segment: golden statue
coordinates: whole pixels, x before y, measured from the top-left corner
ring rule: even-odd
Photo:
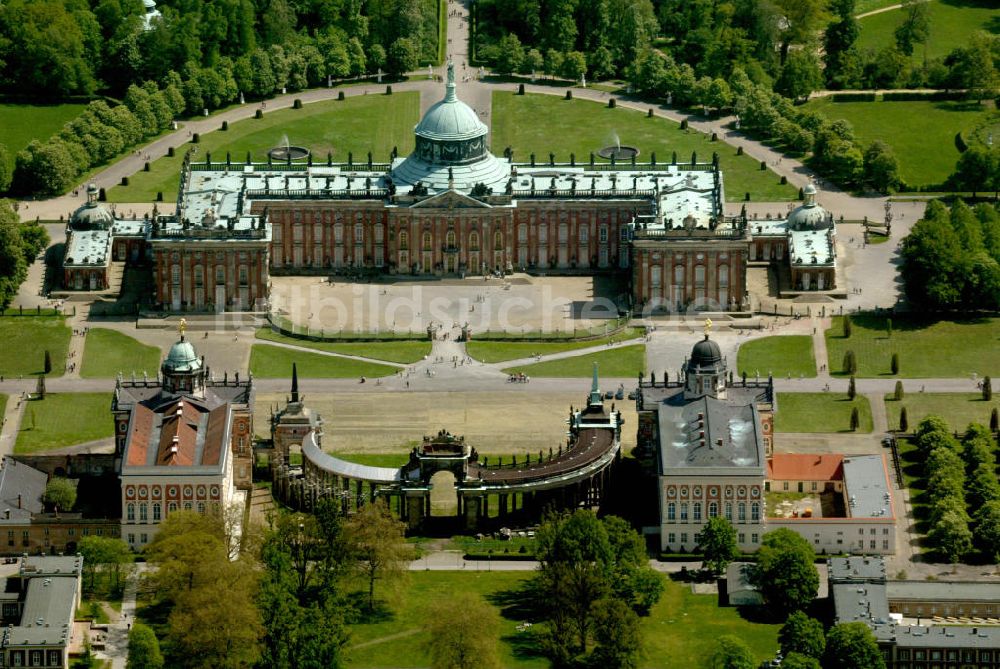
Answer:
[[[709,335],[713,324],[711,319],[706,319],[704,325],[704,332],[706,339]]]
[[[181,318],[179,324],[179,332],[182,339],[183,339],[187,328],[187,323],[185,318]]]

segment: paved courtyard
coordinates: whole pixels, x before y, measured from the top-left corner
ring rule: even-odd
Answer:
[[[423,277],[418,280],[388,277],[374,282],[329,281],[324,277],[272,277],[272,308],[298,326],[315,330],[359,332],[410,332],[423,334],[430,324],[444,325],[447,330],[467,323],[476,332],[503,330],[509,332],[563,332],[602,326],[616,316],[619,294],[624,292],[617,281],[602,277],[577,276],[543,277],[515,274],[502,278],[436,279]]]

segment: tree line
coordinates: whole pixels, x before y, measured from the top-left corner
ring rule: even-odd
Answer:
[[[992,562],[1000,555],[1000,484],[997,477],[996,443],[993,433],[981,424],[970,424],[960,439],[955,437],[947,423],[938,416],[930,416],[919,422],[914,439],[923,461],[921,469],[926,483],[926,500],[930,509],[926,536],[930,546],[950,562],[957,563],[970,556],[973,550],[979,550]]]
[[[36,222],[22,223],[15,209],[13,201],[0,199],[0,308],[5,309],[10,306],[20,286],[27,277],[28,267],[38,254],[47,248],[50,240],[46,229]]]
[[[436,0],[161,0],[156,6],[163,16],[144,29],[142,0],[11,0],[0,5],[0,91],[45,99],[74,95],[123,95],[130,85],[149,81],[164,82],[170,72],[180,73],[185,81],[201,75],[200,69],[232,74],[245,94],[263,96],[285,87],[300,88],[325,82],[327,76],[340,77],[362,74],[393,66],[387,56],[401,39],[418,60],[437,61],[438,21]]]
[[[922,218],[913,227],[909,235],[903,239],[901,272],[908,300],[915,305],[931,311],[995,311],[1000,309],[1000,212],[996,205],[983,203],[971,208],[959,199],[950,208],[936,200],[929,203]]]

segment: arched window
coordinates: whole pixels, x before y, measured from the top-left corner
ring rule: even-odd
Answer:
[[[197,509],[199,513],[204,514],[205,512],[206,507],[204,502],[199,501],[197,504]]]
[[[424,251],[430,251],[432,248],[432,236],[430,232],[423,232],[423,239],[422,246]]]
[[[469,238],[470,249],[473,251],[479,251],[479,236],[477,232],[471,232]]]
[[[141,503],[139,506],[139,518],[140,522],[148,522],[148,509],[147,504]]]
[[[184,508],[187,512],[188,511],[192,510],[192,503],[189,501],[186,502],[184,502]]]
[[[662,271],[660,266],[652,266],[651,269],[651,284],[652,288],[657,289],[661,288],[662,276]]]
[[[751,522],[759,522],[760,518],[760,506],[758,502],[753,502],[751,506]]]
[[[169,502],[168,505],[168,513],[171,513],[177,511],[177,503],[175,502]]]
[[[702,506],[701,502],[693,502],[693,520],[696,522],[701,521],[702,517]]]
[[[364,231],[362,223],[356,223],[354,230],[354,238],[355,244],[362,244],[364,239]]]
[[[135,521],[135,504],[130,502],[127,506],[127,521]]]
[[[497,230],[494,236],[494,249],[498,250],[503,248],[503,235],[501,231]]]
[[[680,521],[685,523],[688,519],[688,503],[681,503],[680,508]]]
[[[738,522],[746,522],[746,502],[738,502]]]
[[[448,230],[446,234],[446,245],[450,248],[454,248],[456,245],[456,236],[454,230]]]
[[[732,522],[733,518],[733,510],[731,502],[725,502],[725,516],[726,520]]]
[[[667,506],[667,520],[671,522],[676,521],[676,503],[670,501]]]
[[[704,287],[705,283],[705,267],[702,265],[696,265],[694,269],[695,269],[695,287]]]
[[[400,250],[408,250],[408,233],[404,231],[399,233],[399,246]]]
[[[718,506],[717,502],[709,502],[708,511],[708,518],[714,518],[718,516]]]
[[[152,504],[152,509],[153,521],[155,522],[161,520],[161,504],[157,502]]]
[[[720,287],[728,287],[729,283],[729,265],[720,265],[718,272],[718,281]]]

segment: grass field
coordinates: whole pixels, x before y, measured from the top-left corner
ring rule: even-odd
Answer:
[[[250,369],[252,374],[260,378],[291,378],[292,363],[297,363],[299,375],[304,378],[348,378],[365,376],[372,378],[394,374],[399,369],[390,366],[331,356],[303,352],[262,344],[255,344],[251,348]]]
[[[503,370],[508,373],[522,373],[534,377],[591,377],[593,365],[597,361],[599,375],[603,378],[635,378],[645,370],[645,346],[640,344],[620,347],[598,352],[532,364]]]
[[[60,130],[66,123],[79,115],[86,105],[82,104],[64,104],[46,105],[24,104],[0,104],[0,119],[4,119],[0,126],[0,144],[7,147],[12,164],[17,152],[24,148],[34,139],[45,140]]]
[[[953,428],[963,432],[969,423],[976,422],[989,426],[991,411],[1000,405],[1000,396],[995,395],[993,401],[987,402],[982,399],[981,393],[920,393],[914,384],[903,384],[906,391],[903,400],[896,402],[893,395],[886,395],[885,405],[890,429],[898,429],[901,408],[905,407],[907,411],[908,430],[913,431],[921,420],[932,414],[940,416]]]
[[[967,321],[935,321],[897,316],[893,319],[893,330],[890,338],[887,334],[886,317],[868,313],[852,316],[852,335],[848,340],[843,337],[842,317],[834,317],[831,329],[825,332],[831,373],[841,375],[843,357],[847,350],[854,351],[858,364],[858,377],[890,376],[891,355],[898,352],[901,378],[950,378],[969,377],[973,374],[997,376],[1000,372],[1000,318],[984,318]]]
[[[58,317],[10,316],[12,317],[0,317],[0,341],[4,342],[0,350],[0,374],[9,378],[20,375],[40,375],[44,373],[44,354],[46,350],[50,352],[52,370],[47,376],[61,376],[65,371],[65,365],[71,334],[70,328],[66,326],[64,318]]]
[[[749,377],[754,377],[758,372],[762,378],[772,374],[776,377],[784,377],[788,375],[795,377],[816,377],[816,369],[812,337],[807,335],[793,335],[791,336],[775,336],[749,341],[741,345],[738,352],[737,375],[745,373]]]
[[[160,351],[157,347],[145,345],[130,337],[117,331],[105,328],[91,328],[86,336],[83,362],[80,373],[83,378],[113,378],[120,372],[127,377],[133,373],[140,378],[144,372],[151,378],[156,376],[160,361]]]
[[[508,145],[513,149],[515,161],[528,161],[533,151],[538,161],[547,162],[549,152],[555,152],[556,160],[568,162],[573,152],[579,164],[588,164],[590,153],[615,143],[616,136],[624,144],[635,146],[641,150],[639,159],[646,162],[654,151],[659,163],[669,163],[673,151],[677,152],[679,161],[689,162],[693,151],[697,152],[699,161],[710,162],[713,151],[720,153],[720,165],[724,171],[727,196],[732,201],[741,200],[748,190],[755,201],[791,200],[797,198],[797,190],[790,185],[781,186],[779,178],[773,172],[760,170],[759,163],[748,156],[737,156],[734,148],[721,142],[711,142],[709,136],[692,130],[681,130],[678,124],[662,118],[648,118],[640,112],[623,108],[610,109],[592,101],[582,100],[567,101],[554,96],[540,94],[520,96],[507,92],[494,92],[492,99],[492,151],[499,156]]]
[[[17,454],[27,454],[45,451],[112,437],[113,433],[113,422],[110,413],[111,393],[52,393],[43,400],[29,401],[25,407],[14,451]]]
[[[989,0],[929,0],[928,14],[930,21],[930,30],[925,50],[923,45],[916,45],[913,56],[914,63],[922,63],[925,57],[929,59],[943,57],[956,48],[966,45],[970,34],[979,30],[1000,34],[1000,21],[996,2]],[[861,30],[857,45],[862,50],[878,50],[894,42],[894,31],[904,20],[903,10],[893,10],[861,19],[859,23]]]
[[[856,433],[870,433],[873,428],[871,408],[867,398],[858,394],[852,402],[844,393],[823,392],[825,393],[778,393],[778,409],[775,413],[775,432],[798,433],[850,433],[850,418],[853,408],[857,407],[859,411],[859,427]]]
[[[516,572],[423,572],[410,572],[409,584],[400,589],[399,603],[394,607],[394,614],[378,622],[352,625],[347,657],[347,667],[392,668],[424,667],[430,665],[424,646],[426,639],[422,621],[429,603],[439,598],[446,599],[451,591],[477,592],[501,612],[500,665],[508,669],[540,669],[550,665],[538,652],[533,627],[520,633],[516,628],[525,616],[519,591],[531,573]],[[706,666],[720,635],[733,634],[746,641],[759,662],[772,657],[777,645],[778,626],[754,623],[742,618],[736,608],[718,607],[716,595],[693,595],[688,585],[667,581],[664,595],[648,616],[641,619],[645,651],[640,666],[659,669]]]
[[[429,341],[406,340],[389,342],[349,342],[341,343],[313,341],[286,336],[266,328],[260,328],[255,335],[258,339],[290,344],[317,350],[365,357],[404,364],[417,362],[430,353],[431,345]]]
[[[466,345],[466,349],[469,355],[475,359],[487,363],[493,363],[524,358],[534,355],[546,355],[596,346],[605,345],[609,342],[618,342],[642,336],[642,331],[635,328],[627,328],[614,336],[585,341],[549,342],[525,342],[481,341],[473,340]]]
[[[956,134],[976,126],[988,112],[974,101],[934,102],[930,101],[850,102],[834,102],[829,98],[821,98],[808,103],[807,108],[823,113],[828,119],[845,119],[852,124],[863,151],[875,139],[883,140],[892,147],[899,162],[901,178],[910,187],[942,183],[954,170],[959,153],[954,140]]]
[[[419,97],[417,92],[402,92],[390,96],[378,95],[348,97],[345,101],[332,100],[309,104],[298,110],[286,109],[266,113],[263,119],[249,119],[230,124],[228,132],[217,131],[204,135],[198,145],[186,144],[179,146],[173,158],[163,157],[152,163],[150,172],[139,172],[130,177],[130,186],[117,186],[108,191],[108,200],[112,202],[149,202],[154,200],[157,192],[162,191],[166,202],[175,201],[183,157],[188,148],[197,147],[196,161],[204,161],[206,152],[210,152],[214,162],[224,161],[228,150],[234,163],[244,163],[249,150],[254,161],[267,161],[266,151],[283,143],[285,136],[291,144],[304,146],[313,152],[314,160],[325,163],[328,151],[333,151],[334,161],[346,161],[350,151],[358,164],[367,161],[367,151],[372,151],[374,161],[387,161],[394,145],[402,156],[412,152],[414,143],[412,130],[419,117]]]

